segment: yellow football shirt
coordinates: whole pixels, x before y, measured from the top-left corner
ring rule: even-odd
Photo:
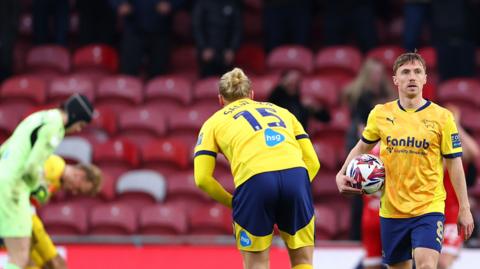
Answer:
[[[307,167],[302,159],[302,150],[297,140],[307,138],[308,136],[296,118],[287,110],[270,103],[254,101],[250,99],[241,99],[231,103],[215,113],[205,122],[200,131],[195,151],[195,156],[204,154],[214,156],[218,153],[223,153],[230,163],[235,185],[237,187],[254,175],[264,172],[282,170],[297,167]]]
[[[51,195],[60,189],[61,185],[61,178],[65,168],[66,164],[64,159],[57,155],[50,155],[44,164],[44,178],[38,188],[31,193],[31,200],[34,205],[38,206],[45,203],[50,199]]]
[[[444,202],[446,195],[443,183],[443,165],[442,158],[453,158],[462,156],[462,148],[458,132],[452,114],[446,109],[428,100],[425,105],[414,111],[408,111],[403,108],[398,100],[381,105],[378,105],[371,111],[365,128],[362,135],[362,140],[367,143],[373,143],[381,140],[380,158],[384,162],[386,174],[385,187],[381,200],[380,216],[388,218],[409,218],[433,212],[444,213]]]

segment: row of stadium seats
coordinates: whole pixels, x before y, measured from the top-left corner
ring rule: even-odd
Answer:
[[[48,232],[53,235],[132,235],[136,234],[143,235],[227,235],[232,234],[231,210],[219,204],[189,204],[189,210],[185,210],[185,204],[177,203],[154,204],[139,208],[135,208],[126,203],[113,203],[99,204],[88,208],[77,203],[62,203],[49,205],[41,209],[40,215]],[[348,231],[348,211],[339,212],[333,208],[318,203],[315,207],[316,227],[316,238],[322,240],[345,239]]]
[[[374,58],[380,60],[388,69],[392,66],[397,56],[405,51],[399,46],[381,46],[373,49],[364,56],[359,49],[353,46],[334,46],[321,49],[315,53],[309,48],[297,45],[285,45],[276,48],[266,56],[261,47],[252,44],[248,44],[239,49],[237,56],[237,64],[255,72],[276,71],[294,68],[306,74],[335,74],[353,77],[358,71],[364,58]],[[80,48],[75,51],[72,56],[66,48],[56,45],[44,45],[32,47],[25,56],[24,65],[25,72],[34,72],[40,70],[48,70],[64,74],[73,71],[91,68],[96,68],[113,74],[118,68],[118,55],[115,49],[106,45],[98,44]],[[183,47],[172,50],[172,65],[175,70],[182,69],[194,69],[196,60],[194,47]],[[425,47],[419,51],[425,59],[429,69],[436,69],[436,55],[433,47]]]

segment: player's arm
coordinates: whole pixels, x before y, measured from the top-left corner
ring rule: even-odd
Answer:
[[[457,223],[459,234],[463,232],[466,240],[470,237],[473,231],[474,224],[472,215],[470,211],[470,206],[467,193],[466,181],[461,158],[462,154],[462,149],[460,139],[460,135],[458,131],[452,115],[450,112],[445,124],[442,129],[441,151],[444,158],[446,167],[450,176],[450,179],[459,203],[459,210]]]
[[[360,194],[363,192],[359,189],[351,187],[355,180],[345,175],[347,167],[351,160],[357,156],[361,154],[367,153],[371,151],[380,139],[378,134],[379,132],[375,120],[376,115],[376,111],[374,108],[370,113],[368,117],[367,124],[363,130],[362,137],[354,147],[349,153],[344,163],[339,171],[336,176],[336,183],[340,193],[345,194]]]
[[[194,163],[194,176],[196,185],[205,192],[212,198],[222,204],[230,208],[232,207],[232,195],[227,191],[223,187],[213,176],[216,161],[215,157],[208,155],[200,154],[195,156]]]
[[[38,184],[40,179],[43,178],[43,169],[44,163],[50,155],[54,152],[55,148],[59,145],[63,136],[58,128],[57,124],[52,124],[46,123],[33,132],[32,131],[31,138],[32,148],[24,166],[24,173],[23,178],[30,183],[34,185]]]
[[[460,210],[459,208],[458,224],[457,222],[459,235],[462,231],[463,232],[466,240],[470,237],[473,231],[474,224],[473,223],[473,218],[470,211],[470,206],[467,193],[467,190],[465,177],[461,159],[459,156],[455,158],[446,158],[445,161],[452,185],[455,191],[459,204]]]
[[[302,153],[302,159],[304,162],[309,175],[310,183],[314,179],[320,168],[320,163],[317,155],[314,148],[308,135],[301,124],[293,114],[288,113],[292,122],[293,130],[295,137],[301,149]]]

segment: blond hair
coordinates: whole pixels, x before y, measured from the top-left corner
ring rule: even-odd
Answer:
[[[412,52],[404,53],[398,57],[397,58],[393,66],[393,74],[395,75],[397,70],[403,65],[406,63],[417,61],[421,63],[426,74],[427,70],[425,60],[422,58],[420,54],[419,54],[415,51],[416,52]]]
[[[249,79],[240,68],[234,68],[234,69],[226,73],[221,77],[219,85],[219,92],[223,98],[230,102],[243,98],[248,97],[251,92],[251,83]]]
[[[81,163],[83,164],[77,164],[76,167],[84,171],[86,176],[86,180],[92,183],[92,188],[88,194],[92,196],[96,195],[100,191],[103,179],[103,176],[101,170],[96,166],[92,164],[85,164]]]
[[[369,87],[369,80],[373,71],[373,66],[376,64],[382,65],[379,61],[370,58],[365,61],[360,70],[356,78],[349,84],[345,88],[342,94],[342,100],[350,105],[356,105],[360,97],[365,90],[371,90]],[[393,97],[395,91],[393,87],[390,82],[390,78],[384,73],[383,77],[381,78],[380,93],[382,96],[388,98]]]

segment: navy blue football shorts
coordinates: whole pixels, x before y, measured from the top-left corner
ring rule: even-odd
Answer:
[[[274,224],[277,224],[281,236],[288,248],[293,249],[314,245],[314,211],[312,199],[311,186],[306,168],[293,168],[284,170],[261,173],[253,176],[238,187],[235,191],[233,199],[233,210],[234,232],[238,249],[246,251],[261,251],[270,247],[273,235]]]
[[[381,238],[383,263],[391,265],[412,259],[412,250],[418,247],[433,249],[439,252],[441,251],[443,236],[444,221],[445,219],[444,214],[440,213],[430,213],[411,218],[385,218],[381,217],[380,221],[381,225]]]

